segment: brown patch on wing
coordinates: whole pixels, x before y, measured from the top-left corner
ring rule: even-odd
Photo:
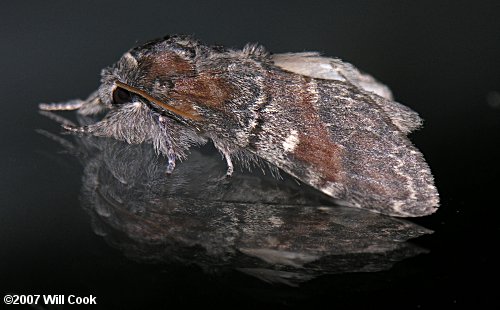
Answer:
[[[144,69],[147,73],[146,78],[152,81],[159,78],[161,79],[165,77],[188,76],[192,76],[195,72],[195,68],[193,64],[171,51],[167,51],[162,53],[152,55],[145,58],[142,62]]]
[[[309,89],[311,83],[316,82],[307,77],[302,77],[303,81],[296,99],[292,104],[296,105],[295,109],[300,114],[296,116],[303,121],[302,131],[298,136],[299,141],[293,152],[293,156],[297,159],[310,164],[319,175],[324,183],[319,185],[325,185],[326,182],[338,182],[342,166],[341,150],[339,146],[332,141],[331,142],[330,133],[328,129],[321,120],[318,113],[315,108],[315,104],[318,99]]]
[[[338,174],[341,168],[340,154],[340,150],[338,146],[327,139],[329,133],[325,132],[321,132],[318,130],[317,133],[309,133],[305,134],[303,133],[298,135],[299,142],[294,151],[294,157],[300,160],[311,164],[320,175],[322,180],[332,182],[338,182]],[[321,128],[315,128],[315,131]]]
[[[145,57],[142,61],[142,68],[144,81],[166,81],[173,82],[173,88],[160,99],[168,100],[168,104],[189,115],[197,115],[194,105],[206,106],[212,108],[220,110],[224,110],[226,101],[236,97],[235,90],[230,83],[217,72],[207,71],[197,73],[196,67],[189,61],[170,51],[168,51]]]
[[[172,93],[170,95],[172,98],[184,101],[193,102],[219,110],[224,110],[226,101],[236,97],[236,92],[233,86],[217,73],[213,72],[203,72],[194,77],[190,77],[179,79],[175,81],[175,86]]]

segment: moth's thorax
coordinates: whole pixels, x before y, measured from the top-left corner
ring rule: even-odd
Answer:
[[[251,120],[255,118],[258,106],[254,104],[263,100],[269,96],[264,93],[264,80],[262,64],[258,61],[253,59],[243,59],[236,54],[220,53],[215,51],[192,58],[184,58],[171,51],[165,51],[151,56],[144,56],[139,58],[135,76],[131,78],[130,83],[135,83],[137,87],[154,94],[159,99],[180,110],[199,115],[200,119],[199,124],[208,131],[216,131],[230,137],[240,137],[243,144],[243,136],[242,129],[248,127]],[[139,75],[141,79],[136,79]]]

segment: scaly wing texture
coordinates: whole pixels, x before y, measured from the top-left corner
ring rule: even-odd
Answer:
[[[356,68],[352,64],[344,62],[337,58],[324,57],[316,52],[305,52],[303,53],[293,53],[275,54],[271,56],[275,65],[285,70],[314,78],[343,81],[348,81],[357,87],[376,94],[387,99],[392,100],[393,96],[389,88],[385,85],[379,82],[370,75],[362,73]]]
[[[392,101],[360,89],[348,81],[314,79],[302,76],[270,71],[266,86],[275,90],[271,101],[262,107],[256,128],[251,134],[250,147],[256,155],[276,164],[279,168],[331,196],[343,200],[350,205],[396,216],[420,216],[433,213],[438,205],[439,199],[430,170],[419,150],[415,148],[407,138],[404,122],[413,122],[406,119],[406,112],[411,110],[405,107],[401,113]],[[391,103],[393,114],[387,113],[384,106]]]
[[[324,57],[315,52],[305,52],[303,53],[288,53],[272,55],[272,60],[275,65],[287,71],[314,78],[341,81],[349,83],[371,96],[375,102],[391,119],[394,124],[403,132],[408,133],[420,127],[422,122],[418,114],[407,107],[394,101],[392,93],[388,87],[375,79],[370,75],[363,73],[351,64],[344,62],[339,59],[335,58]]]

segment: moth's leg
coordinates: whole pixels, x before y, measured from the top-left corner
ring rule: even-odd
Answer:
[[[231,150],[232,148],[221,140],[212,138],[212,140],[216,149],[222,154],[226,161],[227,165],[227,171],[225,177],[231,177],[233,173],[234,169],[233,162],[232,164],[231,156],[235,151],[236,150]]]
[[[231,177],[233,173],[234,169],[234,168],[230,155],[230,153],[224,150],[223,149],[222,153],[225,158],[227,164],[227,168],[226,177]]]
[[[167,170],[167,174],[171,174],[175,168],[176,162],[176,156],[174,152],[173,153],[173,149],[169,149],[167,155],[168,163]]]
[[[168,162],[167,171],[168,174],[171,174],[175,168],[176,162],[176,154],[173,147],[173,144],[170,137],[167,132],[168,128],[167,129],[168,123],[168,119],[162,116],[161,115],[158,119],[158,123],[162,130],[164,134],[167,150],[166,154]]]
[[[77,126],[68,124],[62,124],[62,126],[66,131],[74,133],[85,134],[102,137],[112,137],[123,141],[122,137],[117,136],[116,130],[113,129],[116,128],[116,120],[106,118],[90,125]]]
[[[93,131],[91,126],[81,126],[81,127],[64,124],[62,124],[62,127],[66,130],[70,132],[77,133],[81,133],[92,134],[95,132]],[[96,124],[98,124],[97,122]]]

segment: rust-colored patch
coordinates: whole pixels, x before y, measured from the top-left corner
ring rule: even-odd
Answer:
[[[309,83],[315,83],[309,78],[303,78],[301,89],[293,103],[291,103],[299,114],[297,117],[303,121],[304,126],[298,136],[299,142],[293,152],[294,158],[310,164],[319,174],[323,182],[320,186],[324,185],[328,182],[339,182],[339,173],[342,169],[341,150],[338,145],[331,141],[329,130],[325,126],[321,120],[318,113],[315,109],[315,104],[316,98],[312,92],[308,90]]]
[[[172,98],[187,102],[196,102],[196,103],[220,110],[225,110],[225,102],[236,97],[236,93],[233,87],[222,77],[214,72],[203,72],[194,77],[188,77],[176,80],[174,89],[170,95]]]
[[[158,54],[151,55],[142,60],[142,64],[145,66],[144,70],[147,72],[146,77],[150,80],[154,80],[158,78],[167,77],[178,76],[182,75],[191,76],[195,73],[195,68],[193,64],[171,51],[165,51],[165,52]]]
[[[165,97],[169,100],[168,104],[183,112],[187,115],[197,115],[194,105],[205,106],[220,110],[225,110],[225,101],[235,98],[235,89],[217,72],[208,71],[197,73],[196,69],[193,64],[171,51],[165,51],[163,53],[145,57],[142,61],[142,69],[145,81],[166,80],[173,82],[173,87]]]
[[[338,146],[327,139],[325,135],[329,134],[325,132],[321,133],[317,133],[299,134],[299,142],[294,151],[294,156],[300,160],[311,164],[320,175],[322,180],[332,182],[338,181],[338,174],[340,170],[340,165],[341,163],[339,153],[340,150]]]
[[[179,104],[174,105],[170,102],[166,103],[154,97],[145,91],[126,84],[119,81],[115,81],[116,85],[120,87],[138,95],[146,99],[152,103],[176,114],[183,117],[195,120],[200,120],[201,116],[197,112],[192,105],[188,103],[179,102]]]

